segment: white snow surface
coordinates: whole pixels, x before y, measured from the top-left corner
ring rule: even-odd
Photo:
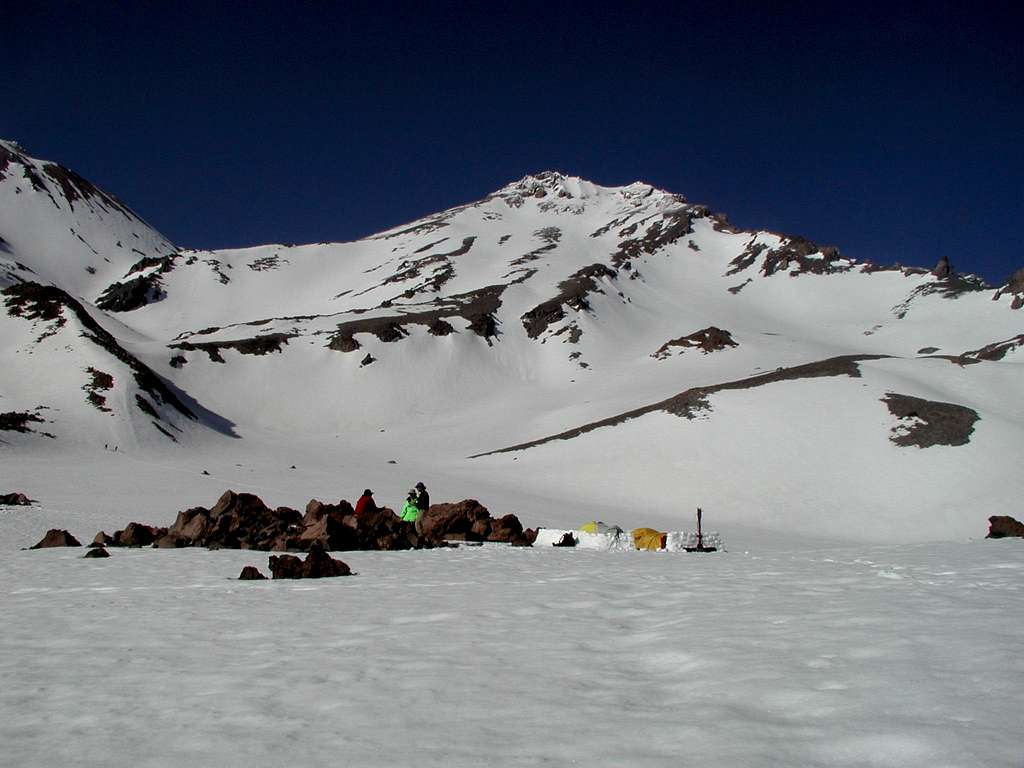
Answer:
[[[267,553],[240,551],[114,549],[109,560],[81,560],[82,548],[17,551],[36,515],[82,528],[83,519],[53,510],[0,510],[0,608],[5,620],[0,645],[0,736],[4,765],[157,766],[185,765],[522,766],[563,765],[624,766],[1019,766],[1024,756],[1019,737],[1024,685],[1018,630],[1024,613],[1024,548],[1020,540],[844,547],[776,546],[703,555],[489,546],[427,551],[338,553],[358,575],[313,581],[234,581],[246,564],[267,572]]]
[[[875,271],[775,233],[736,231],[702,207],[640,182],[613,189],[552,172],[526,177],[479,201],[356,242],[204,251],[179,250],[119,203],[4,141],[0,187],[0,414],[31,413],[30,432],[0,431],[0,493],[23,491],[40,502],[29,508],[0,508],[0,763],[7,765],[409,765],[1020,766],[1024,679],[1019,640],[1024,552],[1020,541],[982,541],[990,514],[1020,515],[1024,421],[1022,350],[964,365],[956,356],[1024,334],[1024,312],[1011,309],[1012,294],[949,288],[920,270]],[[82,560],[82,549],[23,551],[51,528],[66,528],[84,542],[134,521],[169,526],[180,509],[212,505],[225,489],[258,493],[270,507],[356,498],[367,485],[391,508],[418,479],[428,483],[434,502],[478,498],[496,517],[515,512],[526,526],[571,530],[588,521],[691,532],[696,506],[726,551],[710,554],[487,546],[400,553],[338,553],[359,575],[315,582],[236,582],[245,564],[268,570],[265,552],[115,549],[108,560]],[[923,421],[919,413],[899,420],[882,402],[889,392],[969,408],[978,415],[967,443],[901,447],[892,441]],[[863,357],[853,373],[779,379],[711,390],[688,416],[657,409],[595,429],[588,426],[679,395],[846,355]],[[54,318],[10,301],[28,281],[63,291],[114,340],[111,347],[61,298]],[[142,277],[151,282],[147,303],[127,312],[96,307],[109,287]],[[710,352],[666,342],[712,327],[728,330],[737,346]],[[385,342],[364,324],[380,317],[403,325],[399,339]],[[581,269],[592,269],[593,286],[567,299],[561,288]],[[523,316],[559,304],[532,338]],[[164,382],[195,419],[167,403],[152,381]],[[579,433],[510,452],[495,451],[571,431]],[[351,328],[359,349],[342,352],[340,326]],[[484,308],[460,313],[473,294]],[[805,254],[772,263],[788,247]],[[454,331],[435,336],[438,316]],[[97,370],[114,382],[96,389]]]

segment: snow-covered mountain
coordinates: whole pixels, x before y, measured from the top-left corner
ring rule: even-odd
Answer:
[[[1023,445],[1024,272],[997,289],[938,260],[934,271],[857,263],[830,247],[771,232],[739,230],[705,207],[640,182],[612,189],[551,171],[526,177],[479,200],[355,242],[205,251],[178,249],[113,197],[61,166],[33,159],[10,141],[0,144],[0,285],[4,288],[0,343],[6,365],[0,388],[5,463],[21,468],[34,496],[75,499],[63,468],[110,460],[104,445],[135,461],[131,482],[164,483],[168,510],[210,500],[199,467],[248,467],[250,487],[268,493],[338,482],[349,490],[370,483],[396,498],[415,479],[430,478],[445,498],[474,496],[537,524],[575,524],[593,517],[674,527],[698,505],[713,511],[721,529],[729,524],[852,538],[947,538],[983,533],[987,515],[1016,513],[1024,484],[1016,464]]]

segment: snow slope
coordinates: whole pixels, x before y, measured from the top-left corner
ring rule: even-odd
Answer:
[[[1011,284],[996,292],[973,277],[855,263],[828,246],[769,232],[737,230],[722,216],[642,182],[612,189],[551,172],[526,177],[476,201],[356,242],[206,251],[177,250],[94,187],[88,208],[56,186],[49,166],[4,143],[8,158],[0,195],[32,209],[0,220],[11,258],[0,348],[17,365],[0,382],[0,410],[42,417],[27,433],[3,432],[5,460],[26,490],[61,506],[75,498],[75,488],[64,483],[67,463],[105,467],[104,445],[162,470],[147,480],[148,496],[163,498],[161,520],[188,504],[178,474],[235,465],[253,466],[250,489],[271,495],[301,472],[306,498],[317,488],[377,486],[393,504],[416,479],[429,479],[441,498],[477,497],[490,506],[522,513],[527,523],[571,527],[587,519],[678,529],[698,505],[727,525],[854,539],[960,539],[983,532],[989,514],[1014,514],[1024,483],[1015,465],[1024,440],[1021,398],[1022,295]],[[53,317],[31,317],[31,305],[11,298],[30,280],[54,286],[76,300],[122,351],[114,354],[71,321],[68,301]],[[92,275],[93,253],[57,248],[88,219],[105,267]],[[149,243],[137,261],[119,252],[128,231]],[[157,397],[138,382],[142,368],[165,386]],[[109,494],[128,511],[132,490],[118,487]],[[109,388],[95,393],[95,370],[108,376]],[[101,411],[90,393],[107,398]]]

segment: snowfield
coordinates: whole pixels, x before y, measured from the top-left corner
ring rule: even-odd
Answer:
[[[798,237],[738,228],[706,207],[640,182],[611,189],[551,171],[523,178],[480,200],[353,242],[206,251],[179,249],[118,200],[67,169],[0,140],[0,493],[23,492],[39,503],[0,510],[0,766],[160,766],[844,766],[1024,767],[1023,540],[984,541],[989,515],[1024,516],[1024,270],[997,289],[940,261],[934,270],[877,267]],[[24,551],[52,528],[67,529],[84,543],[135,522],[167,527],[180,509],[211,505],[227,489],[258,494],[271,508],[356,499],[366,486],[393,509],[417,480],[426,482],[435,503],[477,498],[496,518],[514,512],[527,528],[574,529],[589,521],[691,533],[697,506],[725,549],[713,554],[487,546],[425,551],[338,553],[359,575],[318,581],[238,582],[247,564],[268,572],[266,552],[112,548],[109,560],[85,560],[83,548]]]
[[[1018,638],[1024,611],[1024,542],[1017,540],[855,547],[733,550],[709,555],[510,548],[499,545],[401,553],[337,552],[359,575],[318,581],[235,582],[245,564],[267,571],[267,553],[221,550],[112,550],[108,560],[82,560],[83,549],[13,551],[12,517],[33,512],[3,511],[4,556],[0,561],[0,679],[0,731],[5,765],[160,766],[178,765],[527,766],[555,765],[632,766],[1020,766],[1024,760],[1019,730],[1024,704],[1024,667]]]

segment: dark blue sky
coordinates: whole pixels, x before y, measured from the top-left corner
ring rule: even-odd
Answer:
[[[958,268],[998,282],[1024,262],[1024,43],[1024,14],[1013,4],[790,3],[778,14],[765,3],[483,3],[425,9],[418,3],[136,3],[27,3],[5,6],[0,136],[20,141],[31,154],[64,163],[113,192],[183,248],[353,239],[483,195],[530,172],[553,168],[611,186],[642,179],[726,213],[738,225],[801,234],[858,258],[929,266],[946,253]]]

